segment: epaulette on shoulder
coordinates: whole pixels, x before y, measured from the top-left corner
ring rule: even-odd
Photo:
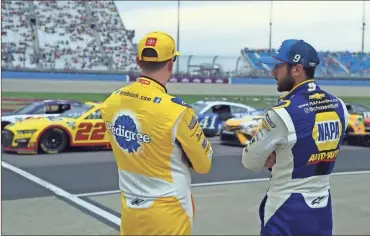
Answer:
[[[276,109],[288,107],[291,103],[291,101],[289,100],[279,100],[278,104],[275,105],[270,108],[272,109]]]
[[[191,108],[191,106],[183,101],[181,98],[177,97],[173,97],[171,100],[172,102],[183,106]]]

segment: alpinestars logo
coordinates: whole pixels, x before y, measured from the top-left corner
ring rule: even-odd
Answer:
[[[138,129],[134,119],[127,114],[122,114],[116,117],[114,122],[111,123],[107,122],[107,127],[108,131],[114,136],[116,141],[121,148],[129,153],[137,152],[142,143],[151,143],[151,138],[148,134],[144,134],[138,131]]]

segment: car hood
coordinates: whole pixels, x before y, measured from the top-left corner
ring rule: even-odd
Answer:
[[[17,115],[13,112],[3,112],[2,115],[2,117],[10,116],[15,115]]]
[[[43,114],[27,115],[9,114],[11,115],[7,114],[9,115],[3,115],[1,118],[2,121],[7,121],[11,122],[20,121],[27,119],[36,118],[45,117],[54,116],[58,116],[61,114],[51,114],[47,115]]]
[[[38,130],[46,127],[52,125],[64,125],[68,123],[68,122],[72,122],[76,119],[59,117],[55,117],[49,116],[51,117],[31,118],[20,121],[17,121],[5,127],[10,130],[29,130],[34,129]]]

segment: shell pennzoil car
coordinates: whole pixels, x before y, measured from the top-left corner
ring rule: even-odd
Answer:
[[[74,108],[63,113],[59,116],[49,117],[32,118],[14,122],[14,123],[6,126],[3,133],[3,151],[20,153],[35,154],[40,151],[50,154],[60,153],[70,147],[78,146],[89,147],[99,147],[110,148],[110,143],[107,134],[105,124],[101,118],[101,103],[88,102],[75,106]]]
[[[234,145],[238,145],[245,146],[248,142],[258,130],[261,126],[261,123],[263,116],[264,111],[260,111],[250,114],[252,115],[247,115],[241,118],[233,118],[226,121],[221,131],[220,138],[221,144]]]

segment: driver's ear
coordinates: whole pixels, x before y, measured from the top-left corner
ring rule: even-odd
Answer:
[[[172,58],[170,61],[169,59],[167,66],[169,67],[167,67],[170,73],[174,72],[173,71],[173,68],[174,64]]]
[[[299,76],[299,74],[303,72],[304,74],[303,70],[303,66],[300,64],[297,65],[292,67],[291,72],[292,76]]]
[[[140,61],[138,56],[136,56],[136,63],[140,68],[141,66],[140,65]]]

